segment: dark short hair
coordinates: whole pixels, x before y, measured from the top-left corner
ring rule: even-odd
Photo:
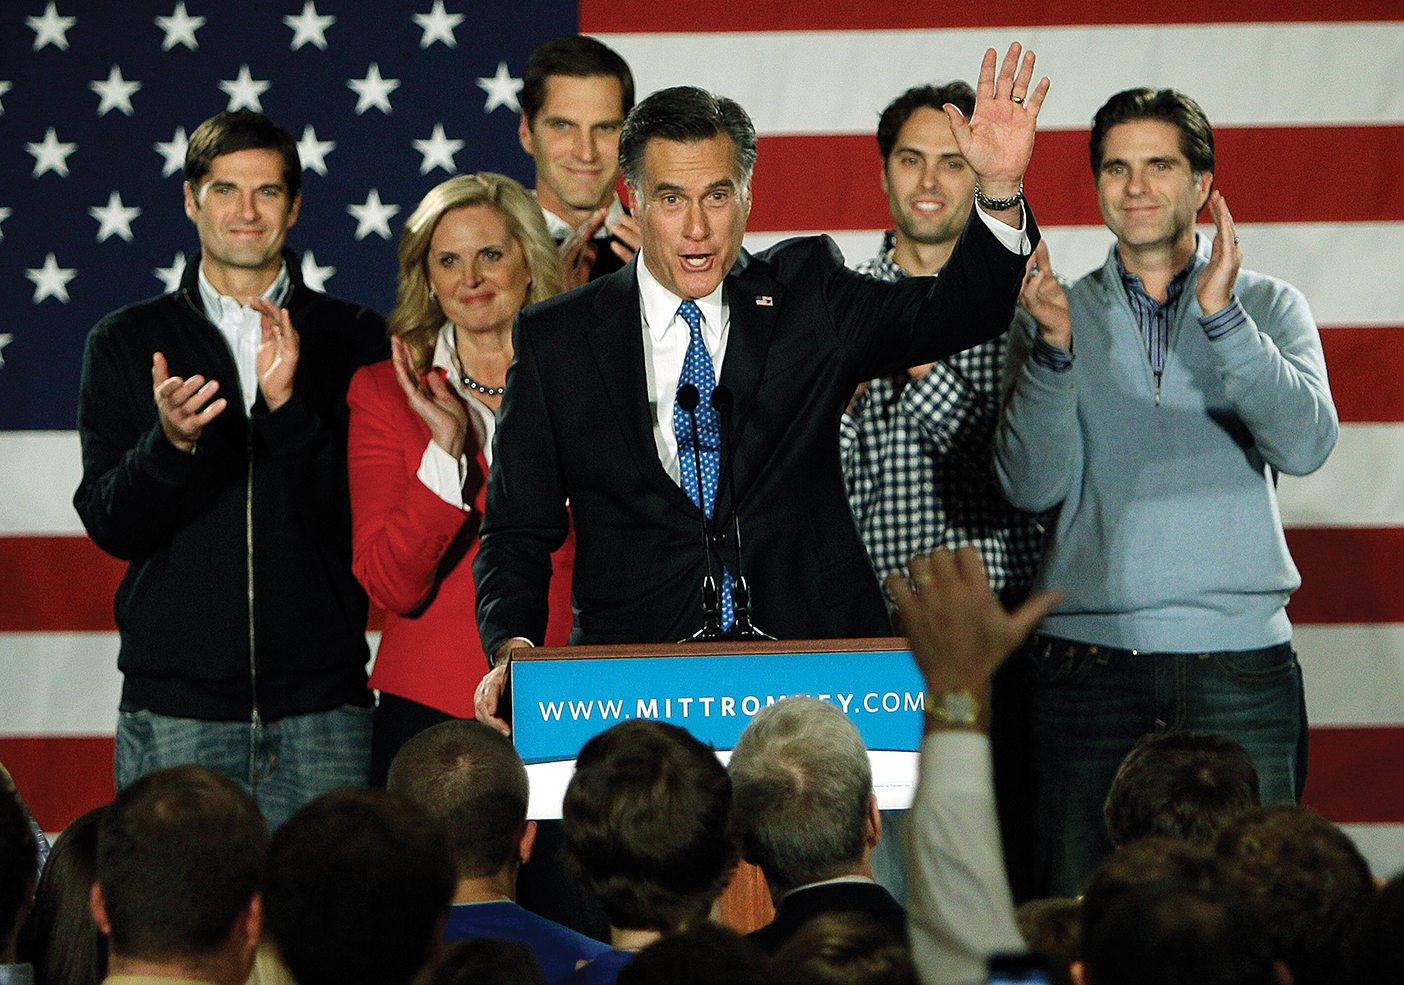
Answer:
[[[1104,819],[1112,845],[1122,845],[1146,835],[1164,835],[1210,846],[1223,826],[1235,816],[1260,804],[1258,775],[1250,755],[1241,744],[1217,735],[1186,731],[1147,734],[1138,740],[1119,766],[1104,804]]]
[[[433,955],[440,920],[448,911],[456,883],[452,862],[441,828],[401,795],[382,790],[347,788],[318,797],[280,827],[270,846],[263,896],[265,923],[298,985],[408,985]]]
[[[1220,869],[1212,851],[1205,847],[1162,836],[1150,836],[1130,843],[1105,856],[1089,878],[1082,896],[1082,940],[1092,934],[1101,918],[1120,897],[1136,887],[1165,880],[1201,887],[1216,885]]]
[[[891,926],[861,912],[841,911],[820,914],[805,922],[775,953],[772,964],[772,977],[776,985],[915,985],[917,978],[908,944]]]
[[[412,737],[397,753],[388,771],[387,788],[403,795],[444,827],[460,879],[496,874],[511,860],[517,834],[526,820],[530,786],[525,768],[511,741],[497,731],[478,722],[454,720],[440,723]]]
[[[918,108],[929,107],[944,114],[943,106],[948,103],[955,105],[968,120],[973,113],[975,93],[969,84],[959,79],[941,85],[927,84],[910,88],[895,99],[883,110],[879,120],[876,138],[882,160],[886,161],[892,152],[901,129]]]
[[[277,151],[283,159],[282,177],[291,201],[300,193],[302,168],[296,143],[289,132],[263,114],[245,109],[219,113],[200,124],[188,140],[184,166],[185,179],[196,192],[211,169],[214,159],[222,155],[252,149],[269,149]]]
[[[809,697],[790,697],[759,712],[738,739],[727,769],[732,778],[737,828],[741,833],[744,858],[761,868],[768,882],[787,890],[838,876],[862,859],[866,841],[872,785],[871,768],[866,747],[854,723],[832,703]]]
[[[705,918],[728,881],[739,855],[731,819],[732,784],[713,750],[676,725],[636,718],[616,725],[590,739],[581,750],[563,800],[564,861],[567,875],[599,899],[613,927],[675,931]]]
[[[4,940],[15,928],[29,900],[39,873],[37,840],[29,823],[29,815],[16,791],[0,780],[0,940]]]
[[[1132,889],[1115,901],[1084,942],[1082,952],[1089,982],[1100,985],[1274,985],[1276,977],[1268,934],[1251,910],[1220,890],[1189,885],[1166,879]]]
[[[111,929],[110,940],[113,954],[160,961],[211,955],[224,943],[258,887],[268,844],[267,827],[254,799],[232,779],[199,765],[184,764],[149,773],[119,793],[99,822],[96,872]]]
[[[677,86],[654,92],[633,108],[625,122],[619,143],[620,167],[625,183],[636,190],[641,189],[644,158],[649,141],[656,138],[682,143],[694,143],[725,134],[731,141],[734,152],[733,161],[741,189],[748,189],[756,158],[756,134],[754,126],[746,111],[735,101],[692,86]]]
[[[1349,837],[1337,826],[1307,807],[1277,805],[1251,810],[1231,822],[1221,832],[1216,848],[1223,867],[1225,885],[1258,912],[1273,940],[1276,956],[1287,964],[1297,985],[1321,985],[1332,980],[1349,940],[1376,891],[1369,866]]]
[[[89,903],[91,886],[95,880],[99,823],[109,807],[105,805],[88,811],[69,823],[54,842],[36,889],[34,905],[22,930],[19,942],[19,959],[34,966],[36,980],[47,985],[96,985],[104,979],[107,969],[107,940],[97,926]]]
[[[756,945],[731,928],[705,921],[681,932],[665,936],[644,948],[637,957],[622,968],[618,975],[618,985],[753,985],[770,985],[771,979],[767,974],[766,959]]]
[[[535,953],[525,944],[519,941],[488,937],[476,937],[455,941],[449,944],[434,974],[433,985],[537,985],[546,985],[545,977]]]
[[[1189,97],[1173,89],[1134,88],[1120,92],[1110,98],[1096,113],[1093,119],[1089,146],[1091,166],[1094,176],[1100,172],[1107,133],[1114,125],[1139,120],[1156,120],[1170,124],[1178,128],[1181,153],[1186,157],[1193,172],[1200,174],[1214,171],[1214,142],[1212,128],[1201,107]]]
[[[522,78],[523,85],[519,102],[530,127],[545,103],[548,79],[552,76],[578,77],[611,76],[619,80],[622,101],[621,115],[627,115],[634,105],[635,87],[631,70],[623,58],[615,51],[595,38],[582,35],[568,35],[551,40],[534,50],[529,57]]]

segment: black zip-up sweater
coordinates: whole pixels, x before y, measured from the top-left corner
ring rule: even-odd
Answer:
[[[209,720],[273,720],[372,700],[365,683],[367,598],[352,574],[349,497],[346,467],[347,387],[355,370],[388,354],[383,319],[369,309],[314,292],[302,283],[296,257],[284,251],[293,284],[286,306],[301,342],[292,398],[271,414],[260,391],[251,417],[245,414],[227,341],[202,310],[198,284],[199,255],[189,261],[180,291],[121,309],[100,321],[87,339],[78,411],[84,473],[73,502],[92,540],[105,551],[130,563],[113,602],[121,640],[118,664],[124,675],[122,709]],[[176,449],[164,436],[154,402],[151,366],[156,351],[164,353],[172,376],[217,379],[228,406],[205,428],[192,455]]]

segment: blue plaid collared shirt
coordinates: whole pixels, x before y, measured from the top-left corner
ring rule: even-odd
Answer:
[[[1000,407],[1000,383],[1008,340],[1007,334],[938,362],[920,381],[905,374],[871,381],[841,422],[840,449],[850,504],[873,565],[880,576],[904,566],[912,554],[938,546],[953,547],[971,544],[980,550],[994,590],[1026,589],[1037,568],[1042,531],[1037,517],[1017,511],[1004,500],[993,473],[993,441]],[[858,267],[859,272],[890,282],[908,275],[890,258],[895,234],[887,232],[880,254]]]

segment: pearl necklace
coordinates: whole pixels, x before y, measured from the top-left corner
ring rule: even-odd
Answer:
[[[487,387],[474,380],[465,372],[461,376],[461,380],[462,384],[474,391],[487,396],[495,397],[505,395],[505,385],[500,387]]]

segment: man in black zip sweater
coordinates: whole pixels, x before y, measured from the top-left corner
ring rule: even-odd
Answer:
[[[307,289],[285,239],[300,210],[300,160],[291,135],[260,113],[219,113],[191,136],[185,162],[184,208],[200,234],[201,261],[189,264],[178,291],[109,314],[87,340],[78,415],[85,473],[73,502],[95,544],[130,563],[114,603],[124,680],[116,739],[115,774],[119,790],[156,768],[193,761],[227,774],[253,791],[272,828],[325,790],[366,782],[372,693],[366,688],[366,596],[351,574],[345,390],[356,368],[385,357],[384,322],[375,312]]]

